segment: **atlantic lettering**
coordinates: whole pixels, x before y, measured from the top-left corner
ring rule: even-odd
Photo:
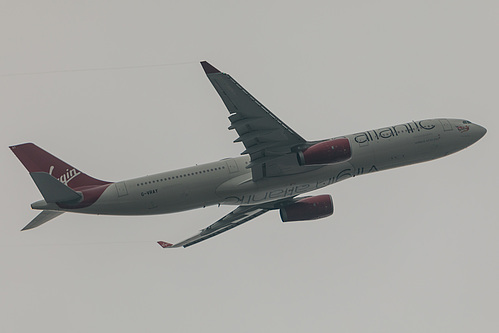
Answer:
[[[243,204],[248,205],[262,203],[268,201],[273,201],[277,199],[293,197],[297,195],[325,187],[332,184],[348,178],[353,177],[356,171],[358,175],[364,173],[364,167],[355,170],[348,168],[342,170],[336,174],[337,175],[326,179],[319,180],[314,183],[308,183],[295,185],[269,191],[239,196],[229,196],[224,199],[224,203],[237,204]],[[366,173],[369,173],[378,171],[377,166],[372,165]]]
[[[423,120],[416,122],[409,123],[368,131],[355,134],[354,141],[360,144],[363,144],[384,139],[387,139],[398,136],[402,133],[412,134],[416,131],[421,133],[421,130],[429,131],[435,128],[434,124],[427,120]]]

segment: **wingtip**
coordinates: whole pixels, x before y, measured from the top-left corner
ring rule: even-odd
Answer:
[[[33,229],[39,226],[44,223],[44,222],[40,224],[36,223],[31,223],[31,222],[29,223],[19,231],[22,231],[20,232]]]
[[[34,145],[33,143],[29,142],[25,143],[19,144],[9,146],[10,149],[13,150],[14,150],[20,147],[30,145]]]
[[[168,248],[173,246],[173,244],[163,241],[158,241],[157,243],[163,248]]]
[[[218,69],[213,66],[206,61],[202,61],[201,64],[206,74],[214,74],[221,73]]]

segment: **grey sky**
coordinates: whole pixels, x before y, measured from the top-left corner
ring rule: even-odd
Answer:
[[[296,332],[333,330],[337,332],[490,332],[499,330],[499,294],[497,176],[499,46],[497,42],[499,4],[495,1],[254,1],[242,3],[231,1],[140,1],[77,2],[4,1],[0,2],[0,111],[2,209],[4,216],[0,223],[0,332],[132,332],[175,331]],[[335,215],[317,222],[282,224],[275,211],[189,249],[161,250],[155,240],[179,241],[228,213],[233,207],[215,207],[169,215],[149,217],[110,217],[66,214],[33,231],[19,232],[36,214],[28,205],[41,197],[26,171],[7,146],[32,141],[94,177],[114,181],[239,155],[243,145],[231,143],[238,135],[228,130],[227,111],[199,65],[203,59],[231,75],[294,130],[307,139],[321,139],[419,119],[445,117],[469,119],[489,129],[486,136],[470,148],[441,160],[360,177],[317,191],[334,195]],[[7,74],[150,65],[173,64],[169,66],[134,69],[11,76]]]

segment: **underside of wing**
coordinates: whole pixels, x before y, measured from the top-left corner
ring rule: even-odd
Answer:
[[[207,62],[201,62],[203,69],[230,113],[229,119],[231,123],[230,129],[235,129],[239,136],[234,142],[242,142],[246,149],[240,154],[248,154],[252,160],[248,167],[252,169],[253,181],[263,178],[310,171],[307,167],[300,167],[296,158],[296,152],[307,146],[307,141],[300,136],[271,112],[240,85],[229,75],[221,72]]]
[[[168,248],[187,247],[193,245],[236,227],[257,217],[269,211],[269,209],[256,206],[240,206],[222,218],[199,232],[198,234],[178,243],[173,244],[162,241],[158,241],[158,244],[164,248]]]
[[[277,210],[294,204],[303,199],[310,198],[308,197],[299,198],[292,197],[251,206],[240,206],[214,223],[200,231],[199,233],[185,240],[175,244],[173,244],[163,241],[158,241],[158,244],[164,248],[168,248],[187,247],[193,245],[222,233],[247,222],[271,210]]]

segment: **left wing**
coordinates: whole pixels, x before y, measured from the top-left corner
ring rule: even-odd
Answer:
[[[265,208],[261,206],[239,206],[233,211],[201,231],[196,235],[178,243],[173,244],[162,241],[158,241],[158,244],[164,248],[168,248],[187,247],[195,244],[215,236],[229,230],[253,219],[269,211],[272,208]]]
[[[239,136],[234,142],[242,142],[246,149],[240,154],[248,154],[252,160],[248,167],[252,169],[253,180],[257,181],[262,178],[310,171],[310,167],[299,167],[295,153],[307,145],[307,141],[300,136],[271,112],[240,85],[229,75],[220,71],[204,60],[201,64],[208,78],[222,99],[230,114],[229,119],[231,123],[230,129],[235,129]]]

